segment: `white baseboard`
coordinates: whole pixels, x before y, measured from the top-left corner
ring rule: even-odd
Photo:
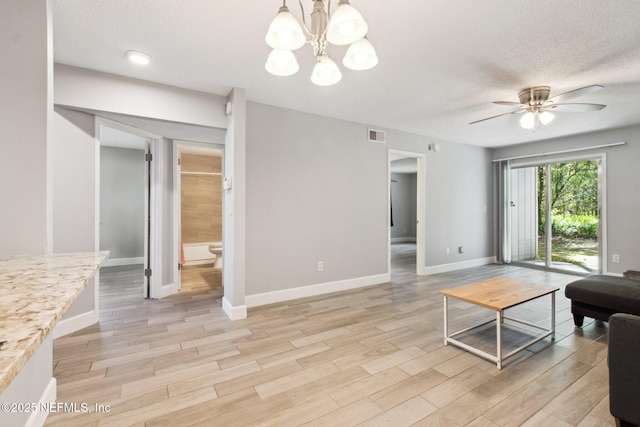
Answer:
[[[291,300],[307,297],[348,290],[390,282],[390,273],[375,275],[318,284],[263,293],[245,296],[245,302],[247,307],[254,307]]]
[[[391,238],[390,241],[392,243],[415,243],[417,242],[416,237],[397,237],[395,238]]]
[[[239,320],[247,318],[247,305],[237,306],[234,307],[228,300],[226,297],[223,297],[222,302],[222,307],[224,312],[226,313],[230,320]]]
[[[55,378],[51,378],[37,404],[40,409],[42,406],[42,404],[49,403],[54,403],[57,398],[57,382]],[[33,411],[25,424],[25,427],[40,427],[44,425],[49,412],[43,411]]]
[[[447,264],[443,264],[434,266],[429,266],[425,267],[423,271],[425,275],[429,275],[449,272],[463,269],[481,266],[496,263],[496,257],[494,256],[492,257],[482,258],[459,262]]]
[[[98,322],[98,313],[95,309],[91,311],[74,316],[67,319],[63,319],[53,328],[53,338],[55,339],[74,332],[94,324]]]
[[[144,264],[144,257],[134,257],[132,258],[121,258],[107,259],[103,265],[103,267],[121,266],[141,264]]]

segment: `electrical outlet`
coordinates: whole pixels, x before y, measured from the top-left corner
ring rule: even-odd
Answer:
[[[617,263],[621,262],[620,261],[620,255],[618,254],[613,254],[612,257],[612,262]]]
[[[324,268],[324,264],[323,261],[319,261],[317,266],[317,270],[318,272],[322,272]]]
[[[450,254],[450,248],[446,248],[446,254]]]
[[[458,248],[458,252],[461,254],[464,253],[464,248],[463,246],[459,246]]]

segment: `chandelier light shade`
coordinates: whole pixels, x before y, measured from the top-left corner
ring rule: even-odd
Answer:
[[[271,23],[265,38],[267,44],[274,49],[289,50],[296,50],[302,47],[306,43],[306,38],[300,25],[290,12],[286,6],[282,6],[277,15]]]
[[[363,38],[352,44],[348,49],[343,60],[343,64],[350,69],[359,71],[371,69],[379,62],[375,50],[371,44],[366,38]]]
[[[320,58],[313,70],[311,77],[311,81],[318,86],[329,86],[338,83],[342,78],[342,74],[336,63],[332,59],[327,56]]]
[[[336,45],[350,45],[343,60],[345,67],[358,71],[370,69],[377,65],[378,59],[374,47],[366,38],[368,27],[361,14],[346,0],[340,0],[334,13],[330,17],[327,11],[332,9],[324,6],[332,0],[313,0],[313,8],[310,18],[311,30],[307,25],[302,2],[299,2],[301,9],[303,26],[293,17],[286,5],[286,0],[283,0],[283,5],[270,25],[265,38],[267,44],[273,49],[268,58],[264,68],[275,76],[289,76],[294,74],[300,69],[293,52],[307,43],[311,45],[316,61],[311,78],[312,83],[321,86],[328,86],[338,83],[343,77],[338,65],[329,56],[327,50],[328,43]]]
[[[299,70],[299,66],[293,52],[289,50],[277,49],[273,49],[269,56],[265,65],[266,70],[270,73],[277,76],[289,76],[294,74]]]
[[[327,30],[327,40],[334,45],[349,45],[361,39],[367,34],[368,26],[361,15],[354,7],[350,5],[348,0],[340,0],[338,8],[331,18]]]

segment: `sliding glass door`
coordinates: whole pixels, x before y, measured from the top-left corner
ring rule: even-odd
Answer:
[[[583,274],[589,274],[601,271],[600,260],[600,213],[601,199],[600,190],[601,174],[600,161],[595,159],[558,162],[512,168],[510,172],[509,211],[510,219],[511,257],[512,261],[557,270],[570,271]]]

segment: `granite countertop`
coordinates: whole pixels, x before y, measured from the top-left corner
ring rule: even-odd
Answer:
[[[4,391],[45,338],[53,329],[108,257],[108,252],[75,253],[0,258],[0,394]]]

